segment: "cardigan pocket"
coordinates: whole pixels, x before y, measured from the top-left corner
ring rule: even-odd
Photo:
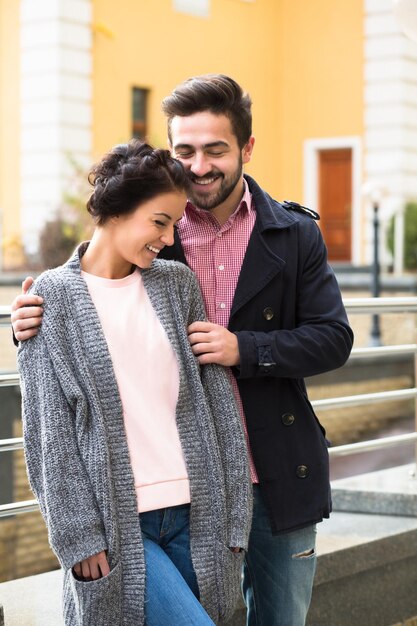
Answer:
[[[76,620],[75,625],[80,626],[108,626],[108,624],[115,626],[122,624],[122,591],[121,587],[122,581],[122,570],[120,561],[110,572],[107,576],[93,581],[88,582],[77,580],[71,571],[68,576],[72,590]]]

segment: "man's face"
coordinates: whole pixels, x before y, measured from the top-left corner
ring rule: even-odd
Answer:
[[[231,123],[228,117],[224,115],[216,115],[207,111],[183,117],[177,116],[171,120],[171,147],[173,155],[180,160],[187,171],[191,182],[189,198],[194,205],[202,209],[211,210],[231,200],[237,205],[243,192],[242,182],[243,172],[242,168],[243,164],[249,161],[253,145],[253,137],[249,140],[248,144],[241,150],[238,145],[237,139],[232,130]]]

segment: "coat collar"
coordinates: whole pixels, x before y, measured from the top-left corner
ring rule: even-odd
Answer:
[[[298,217],[289,211],[281,204],[275,200],[257,184],[255,180],[246,174],[244,176],[248,184],[257,213],[257,221],[261,232],[271,229],[281,229],[290,227],[299,221]]]

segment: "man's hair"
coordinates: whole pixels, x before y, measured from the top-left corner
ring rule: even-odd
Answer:
[[[117,145],[100,160],[90,171],[88,179],[94,189],[87,203],[87,210],[93,217],[98,225],[103,225],[109,219],[118,215],[131,213],[141,204],[161,194],[178,191],[187,193],[189,186],[189,179],[183,167],[179,161],[173,158],[168,150],[154,149],[149,145],[138,140],[132,140],[128,143]]]
[[[225,115],[230,119],[232,130],[236,137],[240,150],[246,145],[252,133],[251,97],[231,78],[221,74],[208,74],[187,79],[175,88],[172,93],[163,100],[162,109],[168,120],[168,137],[172,144],[171,129],[171,123],[174,116],[185,117],[201,112],[208,111],[216,115]]]

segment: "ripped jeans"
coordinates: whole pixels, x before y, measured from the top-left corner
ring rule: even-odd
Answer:
[[[304,626],[310,602],[316,565],[315,543],[316,539],[316,526],[314,525],[288,533],[279,535],[272,535],[269,519],[258,485],[254,485],[254,504],[253,519],[248,551],[245,558],[242,589],[247,609],[247,626]]]

